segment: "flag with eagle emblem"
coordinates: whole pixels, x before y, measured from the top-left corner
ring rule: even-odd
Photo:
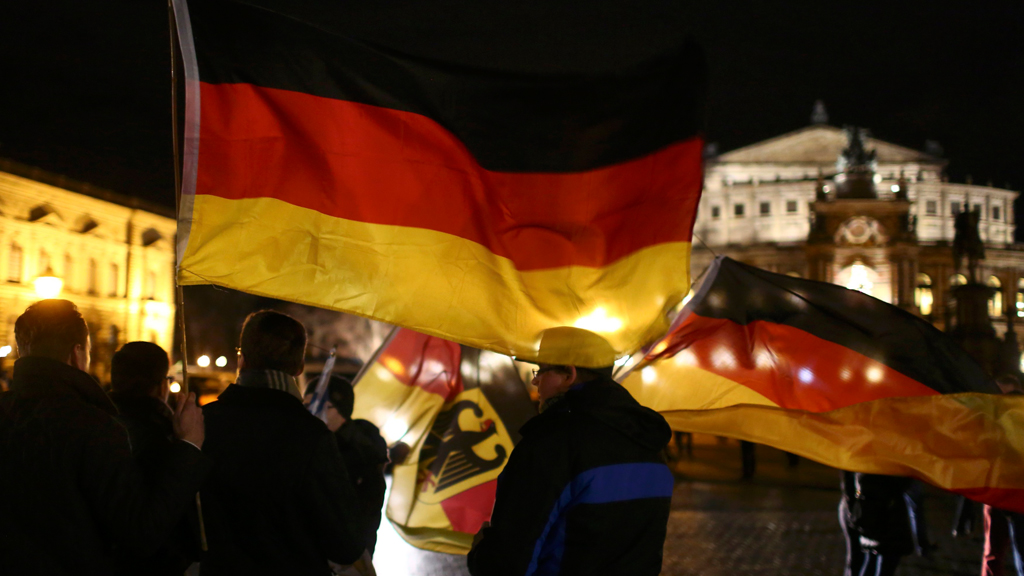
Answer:
[[[394,465],[392,488],[385,513],[399,534],[408,542],[420,548],[449,553],[468,553],[474,535],[491,515],[497,479],[519,437],[518,430],[537,411],[513,362],[509,357],[464,346],[402,328],[356,383],[356,400],[353,416],[375,423],[391,448],[403,444],[409,447],[408,457]]]

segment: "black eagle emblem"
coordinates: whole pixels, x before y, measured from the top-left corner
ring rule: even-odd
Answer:
[[[459,425],[459,416],[466,410],[472,410],[473,414],[479,418],[483,418],[483,412],[476,402],[463,399],[438,415],[421,450],[420,461],[420,477],[421,491],[425,492],[429,490],[436,493],[470,478],[501,466],[507,455],[505,447],[499,444],[495,447],[496,457],[489,460],[482,458],[475,454],[472,448],[497,433],[497,425],[491,420],[481,420],[480,430],[462,430]]]

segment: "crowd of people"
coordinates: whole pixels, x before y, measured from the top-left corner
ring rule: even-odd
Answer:
[[[388,448],[372,423],[353,419],[354,393],[352,382],[332,375],[323,420],[308,410],[298,383],[305,366],[306,332],[300,321],[268,309],[248,315],[241,329],[237,381],[201,409],[192,393],[171,399],[168,353],[153,343],[129,342],[112,356],[109,394],[89,373],[91,341],[87,323],[72,301],[44,300],[31,305],[15,322],[18,356],[9,388],[0,397],[0,574],[47,574],[180,575],[197,563],[201,574],[373,575],[372,559],[384,496]],[[661,415],[640,405],[611,378],[611,367],[598,369],[541,364],[533,381],[539,392],[543,412],[528,423],[499,480],[492,519],[478,533],[468,560],[473,576],[526,573],[545,574],[611,572],[654,576],[660,572],[673,478],[660,456],[672,433]]]

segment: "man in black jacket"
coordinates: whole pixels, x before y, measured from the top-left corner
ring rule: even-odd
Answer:
[[[200,451],[204,439],[202,417],[191,394],[174,415],[175,441],[168,452],[166,465],[161,474],[148,483],[131,455],[128,437],[123,426],[115,420],[116,408],[88,373],[90,341],[88,327],[73,303],[65,300],[44,300],[30,306],[14,325],[20,359],[15,363],[12,390],[0,397],[0,524],[0,574],[111,574],[116,548],[128,549],[145,556],[158,550],[190,506],[209,466]]]
[[[133,456],[149,480],[158,477],[166,462],[175,441],[173,430],[173,411],[167,403],[169,395],[168,373],[170,365],[167,353],[158,345],[148,342],[128,342],[113,355],[111,363],[111,399],[119,411],[119,419],[128,431]],[[198,561],[198,523],[193,514],[189,514],[180,523],[172,536],[157,553],[141,557],[130,550],[122,550],[118,557],[115,573],[130,576],[145,574],[152,576],[173,575],[180,576],[194,561]]]
[[[612,367],[593,369],[541,363],[533,379],[542,404],[541,413],[522,426],[521,438],[499,478],[491,523],[480,531],[467,560],[472,576],[628,574],[638,576],[659,575],[674,480],[659,454],[671,437],[671,429],[659,414],[638,404],[628,392],[611,379]]]
[[[388,460],[388,448],[377,427],[367,420],[352,420],[355,396],[351,381],[339,375],[332,375],[328,385],[328,397],[325,410],[325,423],[334,434],[354,490],[357,495],[363,536],[367,551],[371,557],[374,551],[377,533],[381,520],[386,484],[384,477],[384,467]]]
[[[270,574],[321,575],[329,573],[329,563],[344,565],[355,564],[364,550],[355,497],[333,435],[322,421],[310,414],[302,404],[296,376],[303,372],[306,337],[303,325],[287,315],[267,310],[251,314],[243,324],[238,361],[239,371],[236,383],[228,387],[216,401],[204,407],[207,429],[206,452],[215,460],[215,467],[203,489],[203,503],[210,550],[200,563],[202,575]]]

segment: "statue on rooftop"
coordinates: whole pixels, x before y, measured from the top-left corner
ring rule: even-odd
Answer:
[[[953,247],[954,269],[958,274],[965,256],[967,258],[969,279],[973,284],[978,282],[977,274],[978,262],[985,258],[985,247],[980,237],[979,226],[981,216],[979,208],[969,211],[965,208],[956,214],[954,226],[955,232]]]

